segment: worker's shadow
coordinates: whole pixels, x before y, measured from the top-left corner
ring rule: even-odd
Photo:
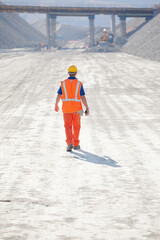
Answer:
[[[109,157],[107,156],[102,157],[83,150],[75,150],[77,151],[72,151],[71,153],[76,156],[73,158],[77,158],[76,159],[92,163],[97,164],[103,165],[107,165],[111,167],[115,167],[116,168],[121,167],[121,166],[117,164],[118,163]]]

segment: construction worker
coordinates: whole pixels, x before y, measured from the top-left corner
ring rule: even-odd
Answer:
[[[65,131],[66,135],[67,151],[72,151],[73,147],[76,151],[76,149],[80,149],[79,140],[79,136],[81,125],[81,116],[83,112],[82,103],[83,103],[86,109],[85,110],[85,116],[89,115],[89,109],[85,95],[84,89],[82,84],[76,77],[77,71],[77,67],[73,65],[71,65],[68,69],[68,71],[69,77],[65,80],[61,82],[61,85],[57,93],[58,93],[56,100],[55,107],[55,111],[59,112],[59,108],[58,104],[61,98],[62,102],[62,107],[64,122]]]

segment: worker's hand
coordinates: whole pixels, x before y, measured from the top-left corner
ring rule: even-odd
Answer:
[[[58,104],[55,104],[55,111],[58,112],[59,111],[59,107]]]
[[[89,109],[88,107],[85,111],[85,116],[88,116],[89,114]]]
[[[81,116],[83,116],[84,112],[85,111],[81,110],[76,113],[79,114]]]

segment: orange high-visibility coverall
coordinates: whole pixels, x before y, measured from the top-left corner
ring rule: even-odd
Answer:
[[[75,113],[69,113],[63,114],[64,120],[64,124],[66,136],[66,141],[67,145],[70,145],[71,144],[75,146],[78,146],[80,141],[79,140],[79,135],[81,126],[80,119],[81,121],[80,116],[80,114],[77,114],[77,112]]]
[[[64,120],[64,124],[66,136],[66,139],[67,145],[73,144],[74,146],[78,146],[80,141],[79,140],[79,136],[81,125],[81,119],[80,114],[77,114],[78,111],[82,110],[82,105],[80,95],[81,82],[76,79],[71,81],[69,79],[65,79],[67,80],[61,82],[62,93],[61,98],[62,102],[62,108]]]

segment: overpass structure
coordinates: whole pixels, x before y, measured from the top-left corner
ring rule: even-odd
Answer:
[[[46,14],[46,22],[47,34],[48,44],[49,48],[51,46],[55,47],[56,45],[56,20],[57,16],[75,16],[88,17],[89,21],[90,36],[89,41],[89,45],[90,47],[94,46],[95,42],[94,37],[94,23],[95,15],[103,14],[104,15],[111,15],[111,30],[115,35],[115,18],[116,14],[118,16],[120,20],[121,30],[121,36],[125,38],[126,32],[126,18],[129,17],[142,17],[147,19],[145,20],[147,20],[153,17],[156,13],[156,9],[152,8],[123,8],[93,7],[54,7],[32,6],[28,6],[6,5],[0,5],[0,12],[4,12],[33,13],[41,13]]]

